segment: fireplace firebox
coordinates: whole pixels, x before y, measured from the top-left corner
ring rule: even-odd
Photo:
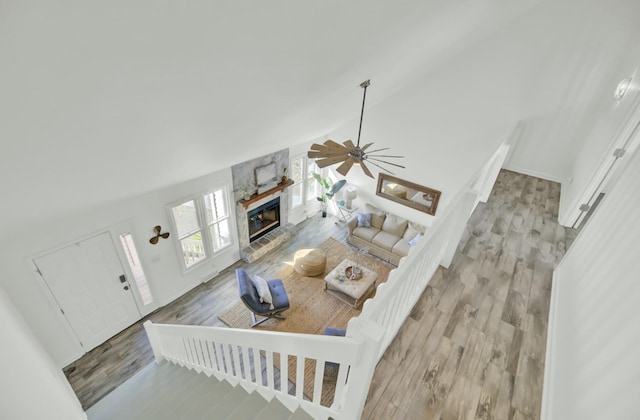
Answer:
[[[276,197],[276,198],[254,209],[248,211],[247,214],[249,237],[250,242],[254,241],[280,226],[280,197]]]

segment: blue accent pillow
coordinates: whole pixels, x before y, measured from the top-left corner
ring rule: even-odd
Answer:
[[[358,223],[357,224],[358,227],[371,227],[371,218],[372,214],[370,213],[358,213],[357,216]]]
[[[418,240],[423,236],[422,233],[418,233],[413,239],[408,242],[410,246],[414,246],[416,245]]]

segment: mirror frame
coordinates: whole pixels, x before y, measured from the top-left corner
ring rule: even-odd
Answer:
[[[391,200],[431,215],[435,215],[441,192],[427,187],[404,180],[387,174],[379,173],[378,181],[376,191],[376,195]],[[432,204],[430,207],[424,204],[406,198],[402,198],[388,193],[383,190],[383,186],[385,181],[389,183],[394,183],[406,188],[418,191],[413,195],[420,193],[433,195]]]

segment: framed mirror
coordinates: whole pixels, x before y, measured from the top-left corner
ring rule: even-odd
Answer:
[[[387,174],[379,173],[376,195],[383,197],[434,216],[441,193],[441,192],[424,186],[407,181],[401,179]]]

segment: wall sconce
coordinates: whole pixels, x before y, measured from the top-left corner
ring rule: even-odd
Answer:
[[[622,99],[626,93],[630,85],[632,79],[631,80],[631,77],[624,79],[620,81],[615,90],[614,94],[614,98],[617,102],[618,101]]]
[[[157,244],[160,237],[166,239],[168,238],[170,234],[169,232],[161,233],[162,228],[159,225],[154,227],[154,231],[157,235],[151,238],[150,238],[149,242],[154,245]]]

